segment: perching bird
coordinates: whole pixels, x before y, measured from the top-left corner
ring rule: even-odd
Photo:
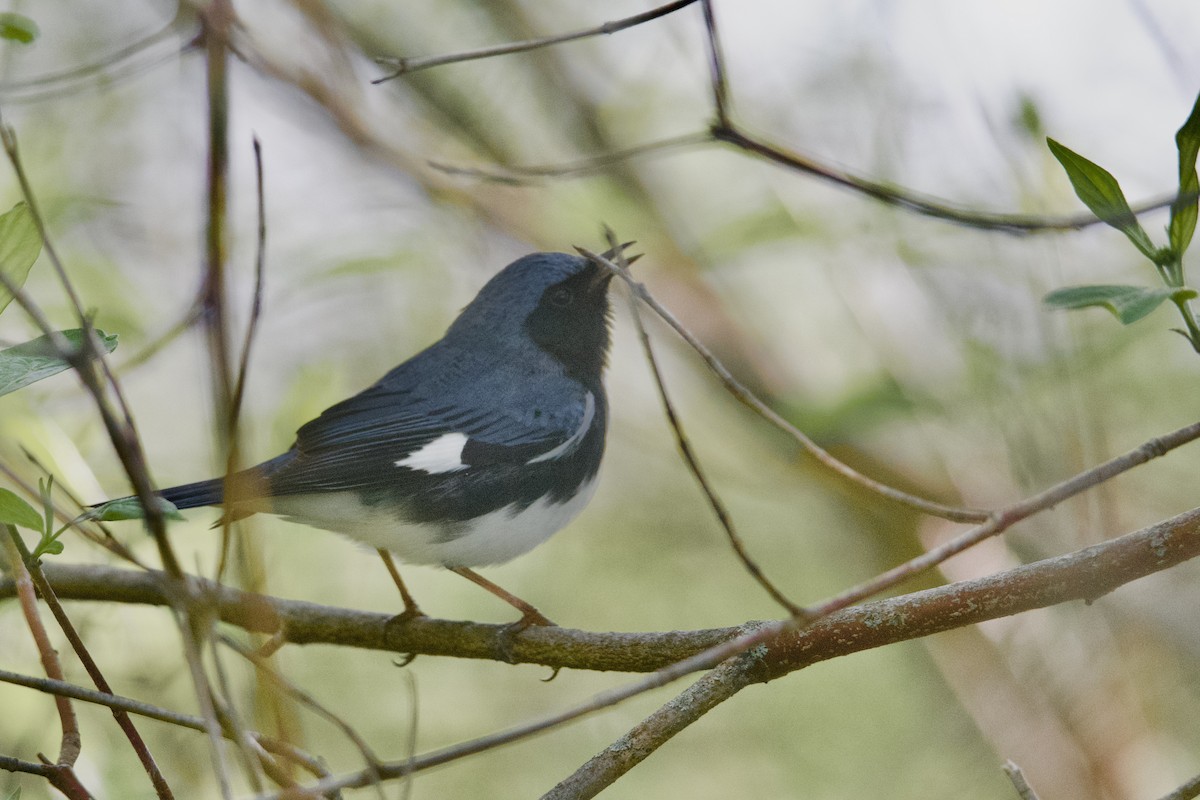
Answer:
[[[395,368],[364,391],[331,407],[300,428],[288,452],[229,477],[230,495],[225,498],[226,479],[219,478],[165,489],[160,494],[180,509],[225,503],[231,518],[263,511],[343,534],[412,563],[440,565],[459,572],[523,611],[522,624],[551,624],[535,609],[468,568],[505,562],[534,548],[572,520],[592,497],[603,452],[608,412],[602,379],[609,346],[609,268],[585,258],[561,253],[536,253],[517,260],[495,275],[453,322],[442,339]],[[419,613],[402,586],[408,614]]]

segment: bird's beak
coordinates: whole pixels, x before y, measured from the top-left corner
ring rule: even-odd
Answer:
[[[627,267],[641,258],[643,254],[635,254],[631,256],[623,256],[624,251],[636,242],[630,241],[616,246],[603,253],[601,257],[615,263],[620,256]],[[601,264],[595,262],[593,266],[596,272],[589,288],[594,291],[607,286],[613,275],[612,270]]]

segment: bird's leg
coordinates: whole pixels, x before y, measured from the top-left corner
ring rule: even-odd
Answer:
[[[471,581],[501,599],[521,612],[523,617],[513,626],[512,632],[517,633],[532,625],[549,626],[556,625],[530,604],[514,595],[470,569],[463,567],[447,567],[452,571]]]
[[[395,622],[401,623],[416,618],[425,616],[424,612],[421,611],[404,583],[389,551],[378,547],[378,552],[401,595],[405,610],[394,618]]]

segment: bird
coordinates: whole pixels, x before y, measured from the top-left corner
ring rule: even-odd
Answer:
[[[390,371],[365,390],[330,407],[299,428],[287,452],[228,476],[162,489],[157,493],[179,509],[221,505],[228,520],[263,512],[343,535],[380,550],[400,588],[407,617],[423,615],[394,569],[390,554],[407,563],[442,566],[470,579],[522,612],[518,626],[554,624],[534,607],[478,574],[472,568],[504,563],[536,547],[575,518],[593,496],[604,450],[609,412],[603,381],[610,345],[611,310],[607,291],[614,272],[595,257],[543,251],[519,258],[492,277],[450,325],[443,337]],[[628,244],[613,248],[604,257],[616,257]]]

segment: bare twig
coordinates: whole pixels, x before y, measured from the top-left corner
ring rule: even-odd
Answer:
[[[56,505],[54,509],[55,518],[64,524],[68,524],[85,538],[112,553],[119,558],[141,568],[148,568],[131,550],[113,536],[103,525],[93,520],[86,525],[79,522],[79,515],[86,507],[70,489],[60,483],[55,485],[55,491],[64,495],[74,505],[75,511],[71,513],[65,512]],[[15,486],[23,490],[28,497],[35,498],[39,497],[38,489],[18,473],[4,461],[0,460],[0,473]],[[44,477],[49,477],[51,473],[34,454],[22,448],[23,454]],[[100,532],[96,533],[91,527],[93,524]]]
[[[85,314],[51,239],[21,160],[15,131],[0,121],[0,140],[16,175],[46,253],[71,301],[79,323],[85,332],[79,350],[69,346],[23,289],[14,285],[7,275],[0,273],[0,282],[40,330],[48,336],[57,353],[72,366],[95,403],[108,434],[138,497],[146,510],[145,523],[154,539],[165,570],[181,582],[183,574],[166,535],[165,519],[158,504],[150,502],[154,492],[145,459],[128,406],[118,383],[108,366],[104,350],[99,346],[89,317]],[[113,408],[106,387],[111,391],[118,408]],[[104,373],[104,381],[96,374],[95,365]],[[178,589],[181,598],[187,593],[181,583]]]
[[[28,688],[58,697],[68,698],[107,707],[115,711],[122,711],[202,733],[206,732],[206,721],[200,717],[173,711],[119,695],[92,690],[61,680],[34,677],[0,669],[0,682]],[[316,777],[328,777],[328,773],[314,757],[299,750],[293,746],[253,731],[254,741],[268,752],[282,756],[300,765]],[[225,732],[226,737],[231,736],[233,732]],[[0,760],[0,769],[4,761]]]
[[[58,599],[52,587],[45,577],[40,566],[19,536],[10,529],[12,541],[19,552],[22,563],[43,600],[47,605],[97,689],[111,695],[113,691]],[[118,709],[113,709],[114,718],[129,742],[148,776],[158,797],[167,800],[173,799],[173,794],[148,747],[126,712]]]
[[[227,476],[235,473],[241,468],[240,441],[239,431],[251,352],[261,314],[264,285],[266,234],[266,218],[262,150],[260,140],[255,136],[252,141],[255,160],[257,210],[258,218],[255,269],[255,281],[249,317],[239,359],[238,369],[232,390],[228,412],[228,438],[225,444],[226,449],[225,472]],[[218,580],[224,575],[232,539],[231,532],[232,516],[224,513],[221,518],[222,532],[222,542],[215,574]]]
[[[175,44],[182,19],[186,12],[187,4],[180,4],[178,14],[161,29],[96,61],[56,72],[46,73],[30,79],[0,83],[0,97],[6,105],[43,101],[52,97],[79,93],[81,84],[90,79],[109,82],[149,69],[179,55],[188,45],[179,46]],[[156,55],[151,51],[159,44],[166,44],[162,55]]]
[[[745,568],[774,601],[779,604],[793,617],[804,613],[803,608],[789,599],[767,577],[762,569],[750,554],[736,528],[731,515],[706,476],[684,431],[666,387],[652,346],[638,309],[638,297],[631,292],[628,296],[631,313],[666,416],[682,458],[704,494],[735,553]],[[606,235],[619,272],[630,281],[628,263],[614,233],[606,227]],[[598,264],[614,266],[611,262],[584,248],[577,247],[578,252]]]
[[[697,0],[676,0],[676,1],[637,15],[605,23],[599,26],[580,31],[494,46],[438,56],[408,58],[398,57],[386,57],[377,59],[378,63],[396,68],[391,74],[372,80],[372,84],[379,84],[419,70],[450,64],[523,52],[595,36],[612,34],[659,18],[692,4]]]
[[[745,405],[794,439],[801,447],[825,466],[855,483],[879,495],[928,514],[959,522],[976,522],[988,519],[988,512],[977,510],[953,507],[921,498],[869,478],[833,456],[808,436],[772,409],[732,375],[730,371],[667,309],[658,302],[643,285],[605,259],[597,257],[625,281],[634,295],[648,306],[698,354],[704,363],[720,380],[726,390]]]
[[[723,54],[720,44],[713,6],[711,0],[703,0],[702,6],[708,43],[710,81],[717,125],[726,125],[729,119],[728,81]]]
[[[706,144],[712,141],[711,133],[706,130],[659,140],[582,160],[552,165],[508,166],[501,168],[470,167],[435,161],[428,162],[429,166],[450,175],[470,177],[503,184],[518,185],[530,183],[532,179],[571,177],[588,175],[625,161],[644,156],[665,154],[671,151]]]
[[[26,624],[32,636],[45,673],[51,679],[64,680],[60,660],[39,615],[35,588],[17,543],[21,538],[13,525],[3,525],[3,539],[7,557],[14,574],[14,586]],[[59,720],[61,733],[59,755],[54,763],[45,762],[52,772],[44,776],[61,790],[60,782],[71,784],[72,790],[67,797],[91,797],[84,789],[82,796],[73,789],[78,782],[73,776],[73,768],[81,752],[82,741],[75,710],[67,697],[54,697]]]
[[[218,640],[251,663],[261,675],[338,728],[361,754],[369,769],[382,762],[367,743],[352,726],[310,694],[291,683],[275,670],[265,658],[226,635],[218,635]]]
[[[1021,800],[1039,800],[1037,793],[1030,785],[1020,767],[1014,761],[1008,760],[1002,766],[1003,770],[1009,778]]]
[[[811,175],[827,182],[858,192],[881,202],[939,220],[980,230],[1017,234],[1080,230],[1103,222],[1092,213],[1062,216],[1015,214],[976,211],[952,206],[942,201],[864,178],[847,171],[837,169],[747,133],[733,123],[717,121],[711,128],[713,138],[783,167]],[[1133,207],[1133,214],[1138,215],[1170,206],[1176,199],[1176,194],[1167,197],[1149,200]]]
[[[645,755],[751,683],[757,656],[749,652],[743,652],[739,656],[729,659],[707,673],[668,704],[661,707],[635,728],[584,764],[574,773],[542,796],[542,800],[573,800],[593,797],[643,760]]]
[[[851,605],[895,585],[905,579],[934,566],[988,538],[999,534],[1018,522],[1038,512],[1052,507],[1088,489],[1101,484],[1120,474],[1183,445],[1200,438],[1200,423],[1195,423],[1149,441],[1130,451],[1047,489],[1038,494],[993,513],[986,522],[900,565],[808,609],[809,613],[820,616]]]

